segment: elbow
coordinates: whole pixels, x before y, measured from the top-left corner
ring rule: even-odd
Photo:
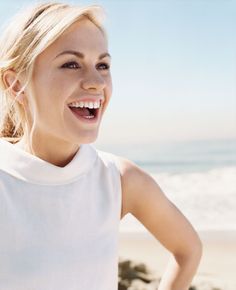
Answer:
[[[199,237],[198,237],[194,243],[193,242],[192,250],[190,254],[190,258],[191,256],[193,260],[193,262],[194,260],[197,265],[199,264],[203,254],[203,245]]]
[[[203,244],[201,240],[197,234],[196,233],[196,237],[193,243],[192,251],[194,252],[197,257],[199,257],[199,259],[201,259],[203,252]]]
[[[176,261],[177,261],[182,264],[186,264],[185,263],[189,264],[193,264],[197,267],[199,264],[201,260],[203,253],[203,246],[202,242],[198,236],[196,236],[193,240],[189,241],[187,246],[184,247],[181,252],[178,252],[174,254]]]

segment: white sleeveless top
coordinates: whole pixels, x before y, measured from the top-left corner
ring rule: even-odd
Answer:
[[[26,152],[5,140],[0,139],[0,290],[118,290],[118,239],[121,210],[121,186],[118,160],[116,155],[98,150],[90,144],[83,144],[70,163],[63,167],[56,166]]]

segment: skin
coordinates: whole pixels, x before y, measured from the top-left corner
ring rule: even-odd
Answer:
[[[103,53],[108,52],[107,41],[100,29],[88,19],[82,19],[73,24],[52,44],[41,53],[36,59],[31,84],[23,93],[18,96],[18,100],[23,105],[28,122],[27,131],[21,141],[16,145],[29,152],[57,166],[65,166],[74,156],[81,144],[94,142],[97,137],[102,117],[107,107],[112,93],[112,83],[110,71],[110,58],[106,57],[99,61],[98,57]],[[75,100],[79,100],[83,97],[90,97],[97,100],[98,96],[102,96],[105,100],[102,106],[102,112],[101,117],[96,124],[86,124],[75,118],[68,107],[68,103]],[[61,52],[69,50],[80,51],[86,56],[82,59],[72,54],[67,54],[57,57]],[[13,93],[15,95],[23,85],[24,80],[23,76],[15,85]],[[14,80],[14,72],[9,72],[5,77],[8,84]],[[61,67],[66,64],[68,67]]]
[[[166,196],[157,183],[150,175],[139,167],[134,163],[127,159],[119,157],[122,189],[122,204],[121,219],[129,212],[138,219],[146,228],[172,255],[167,268],[163,276],[160,284],[158,290],[188,290],[192,280],[197,270],[202,254],[202,244],[197,233],[186,218]]]
[[[102,53],[107,52],[107,42],[100,30],[89,20],[85,19],[79,21],[74,24],[37,58],[33,76],[31,90],[27,90],[18,96],[18,100],[24,107],[29,124],[28,128],[29,134],[25,134],[20,143],[14,146],[19,146],[33,154],[57,166],[65,166],[71,160],[81,144],[95,141],[101,120],[94,126],[83,124],[73,118],[67,106],[68,102],[74,98],[86,95],[103,95],[105,99],[102,110],[102,116],[109,102],[112,91],[112,84],[110,70],[100,70],[99,63],[110,63],[109,57],[98,62],[98,56]],[[153,178],[134,163],[119,156],[122,193],[122,209],[120,219],[129,213],[136,217],[158,241],[171,252],[172,258],[162,278],[159,290],[187,290],[198,267],[202,253],[202,244],[195,230],[184,216],[165,195],[157,183]],[[81,50],[85,55],[84,61],[73,56],[65,55],[54,59],[62,50]],[[81,65],[81,69],[62,69],[61,66],[68,61],[75,61]],[[15,73],[10,71],[5,74],[6,81],[9,85],[14,81]],[[13,94],[17,94],[23,82],[19,79],[13,89]]]

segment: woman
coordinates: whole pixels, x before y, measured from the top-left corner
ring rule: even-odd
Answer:
[[[168,266],[160,284],[159,290],[187,290],[199,263],[201,255],[201,243],[197,234],[191,225],[175,206],[169,201],[153,178],[131,161],[113,154],[99,150],[90,144],[96,140],[101,120],[110,100],[112,89],[112,82],[109,68],[111,60],[108,50],[106,34],[101,22],[101,8],[97,6],[80,7],[57,3],[44,3],[18,14],[8,26],[0,43],[0,67],[2,98],[2,115],[0,149],[0,223],[1,230],[0,249],[0,289],[9,290],[66,290],[116,290],[118,282],[118,233],[119,221],[128,213],[133,214],[173,255],[173,259]]]

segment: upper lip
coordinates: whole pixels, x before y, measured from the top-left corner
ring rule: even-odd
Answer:
[[[95,97],[97,98],[91,97],[86,96],[86,97],[77,98],[73,100],[71,100],[68,104],[68,105],[74,102],[100,102],[100,100],[102,104],[104,102],[104,98],[103,96]]]

